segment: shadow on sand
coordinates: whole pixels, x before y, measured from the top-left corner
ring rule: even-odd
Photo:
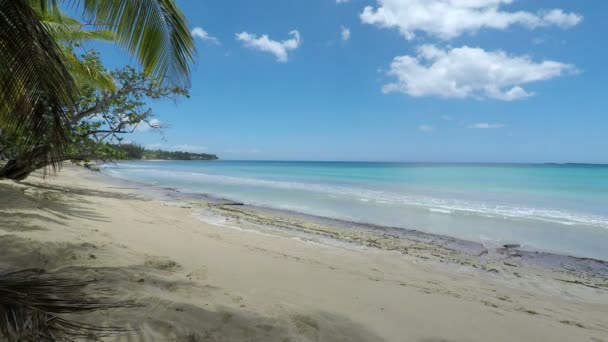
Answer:
[[[91,244],[55,243],[40,242],[12,235],[0,236],[0,272],[4,273],[15,269],[42,268],[54,271],[59,276],[81,280],[97,280],[89,289],[90,295],[138,304],[138,307],[106,310],[67,318],[98,325],[113,326],[129,329],[129,333],[103,340],[118,341],[265,341],[271,342],[302,341],[383,341],[377,335],[360,324],[340,315],[324,312],[299,312],[283,309],[265,314],[257,313],[242,306],[238,308],[213,304],[212,297],[220,298],[225,294],[223,290],[214,286],[202,285],[163,270],[144,264],[125,267],[86,267],[78,264],[80,260],[73,255],[86,255],[97,248]],[[194,305],[189,303],[172,300],[175,293],[186,293],[194,298],[209,298],[209,303]]]

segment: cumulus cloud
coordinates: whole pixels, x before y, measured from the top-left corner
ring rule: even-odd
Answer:
[[[523,11],[506,11],[501,9],[502,5],[509,5],[515,0],[377,0],[377,7],[366,6],[360,16],[363,23],[375,25],[384,28],[397,28],[406,39],[413,39],[418,31],[446,40],[457,37],[466,32],[472,33],[482,29],[494,29],[503,30],[513,25],[520,25],[531,29],[546,26],[557,26],[563,28],[567,28],[577,25],[583,17],[575,13],[567,13],[560,9],[547,10],[534,13]]]
[[[201,27],[194,27],[191,31],[191,36],[195,38],[201,39],[203,41],[207,41],[215,44],[219,44],[219,40],[215,37],[212,36],[206,31]]]
[[[504,128],[505,126],[504,124],[496,123],[476,123],[474,124],[469,125],[466,127],[473,129],[493,129]]]
[[[154,129],[166,128],[161,121],[155,118],[152,118],[147,122],[141,121],[143,122],[138,123],[134,130],[137,132],[145,132]]]
[[[429,96],[437,96],[447,98],[489,98],[508,101],[524,98],[535,94],[527,91],[522,86],[529,83],[547,80],[569,73],[576,73],[577,69],[572,65],[549,60],[536,63],[526,56],[511,56],[502,51],[486,51],[480,48],[473,48],[466,46],[444,50],[433,45],[424,45],[417,48],[417,56],[406,55],[395,57],[387,74],[396,78],[395,82],[384,85],[383,93],[400,92],[416,97]]]
[[[424,124],[419,126],[418,125],[418,130],[425,133],[429,133],[434,131],[434,127],[430,125]]]
[[[341,29],[341,38],[343,41],[347,41],[349,40],[351,36],[351,32],[349,28],[342,26]]]
[[[145,144],[146,149],[155,150],[159,149],[169,151],[175,151],[188,152],[197,153],[206,151],[208,148],[204,146],[185,144],[171,145],[160,143]]]
[[[253,49],[274,54],[278,61],[283,63],[288,61],[288,51],[297,49],[300,45],[301,39],[299,31],[294,30],[289,32],[292,38],[282,41],[276,41],[269,38],[268,35],[262,35],[258,37],[256,34],[251,34],[247,32],[236,33],[236,39],[242,42],[246,46]]]

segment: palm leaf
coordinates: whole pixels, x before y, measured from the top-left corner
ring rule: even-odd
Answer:
[[[85,41],[92,40],[98,40],[112,42],[115,38],[114,33],[109,30],[85,30],[82,23],[75,19],[62,14],[58,15],[54,14],[50,14],[47,12],[43,12],[40,16],[42,21],[49,33],[59,42],[70,44],[80,44]]]
[[[61,51],[27,0],[0,0],[0,127],[5,135],[21,135],[23,148],[28,149],[34,148],[43,143],[54,160],[61,155],[66,142],[65,128],[66,124],[66,112],[72,109],[77,92],[74,81],[67,68]]]
[[[44,25],[55,40],[62,43],[62,50],[67,68],[79,87],[84,86],[89,86],[111,91],[116,88],[114,81],[110,74],[106,72],[105,68],[101,65],[94,67],[85,63],[80,59],[76,55],[71,47],[90,40],[113,41],[115,38],[114,33],[108,30],[85,30],[83,24],[77,20],[57,11],[53,13],[44,12],[41,8],[40,15]]]
[[[114,80],[110,74],[108,74],[103,66],[92,67],[81,60],[69,49],[66,49],[64,57],[66,61],[68,69],[78,85],[81,86],[89,86],[94,88],[112,91],[116,89],[116,86]]]
[[[0,275],[0,335],[11,341],[71,341],[76,338],[89,338],[93,336],[105,336],[122,332],[121,329],[110,327],[100,327],[74,321],[64,318],[58,315],[89,312],[114,308],[134,306],[130,304],[104,299],[93,299],[83,291],[91,282],[77,280],[45,274],[40,270],[24,270],[17,272]]]
[[[97,25],[108,29],[114,32],[118,43],[127,49],[131,55],[137,56],[146,74],[152,75],[183,86],[189,85],[190,64],[194,61],[195,51],[195,46],[187,26],[185,17],[173,0],[81,0],[85,16]]]

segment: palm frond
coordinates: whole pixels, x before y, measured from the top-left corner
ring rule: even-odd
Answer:
[[[174,84],[185,86],[189,85],[190,65],[194,60],[195,52],[195,46],[187,26],[186,19],[173,0],[82,0],[85,16],[95,24],[113,31],[119,44],[127,48],[130,54],[136,56],[142,65],[145,73],[164,79]]]
[[[94,88],[112,91],[116,89],[113,77],[108,73],[102,65],[96,65],[94,66],[86,63],[79,59],[71,49],[65,48],[64,51],[64,59],[66,60],[67,66],[71,74],[79,86],[89,86]]]
[[[58,15],[52,13],[44,12],[41,8],[41,19],[48,31],[55,40],[61,43],[61,49],[63,53],[67,68],[79,87],[84,86],[88,86],[113,91],[116,87],[112,77],[101,64],[94,67],[78,58],[74,52],[72,46],[81,44],[85,41],[95,40],[108,41],[113,41],[115,37],[114,33],[108,30],[86,30],[81,22],[62,13]]]
[[[64,14],[56,15],[47,13],[43,13],[40,17],[49,33],[59,42],[70,44],[80,44],[85,41],[92,40],[108,41],[113,41],[115,37],[113,32],[109,30],[85,30],[81,22]]]
[[[24,148],[34,148],[43,143],[47,145],[47,149],[51,156],[61,156],[66,140],[65,128],[67,123],[66,112],[73,108],[77,92],[74,81],[65,65],[62,52],[42,23],[39,17],[27,0],[0,0],[0,127],[6,135],[22,134]]]
[[[101,327],[77,322],[58,316],[64,314],[81,313],[130,306],[129,304],[107,300],[92,299],[83,291],[89,282],[48,275],[39,270],[25,270],[0,276],[0,335],[11,341],[71,341],[77,338],[88,338],[92,336],[106,336],[120,333],[125,331],[114,327]]]

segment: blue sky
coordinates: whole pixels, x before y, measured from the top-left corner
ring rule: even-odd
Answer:
[[[608,163],[608,97],[606,93],[608,51],[606,45],[608,1],[506,0],[277,0],[254,1],[233,0],[178,1],[195,33],[199,62],[193,67],[191,97],[178,103],[162,102],[152,104],[158,120],[170,126],[162,136],[151,132],[135,133],[130,139],[148,146],[216,153],[223,159],[505,162],[581,162]],[[133,62],[124,51],[106,44],[94,44],[110,68]]]

